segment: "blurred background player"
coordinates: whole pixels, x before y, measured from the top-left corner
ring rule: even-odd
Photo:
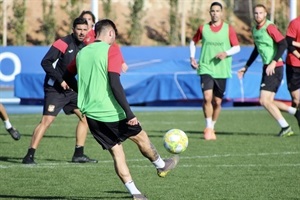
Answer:
[[[242,78],[245,74],[247,70],[259,55],[261,56],[263,63],[262,77],[261,81],[259,102],[271,115],[278,123],[280,125],[281,129],[277,136],[283,137],[293,135],[294,133],[291,127],[285,119],[280,111],[281,110],[289,113],[295,115],[299,123],[300,115],[294,107],[291,107],[282,102],[274,100],[275,95],[279,88],[283,77],[284,64],[282,59],[282,55],[287,47],[287,44],[285,39],[273,22],[267,20],[267,11],[265,5],[259,4],[254,7],[254,11],[253,9],[256,25],[256,26],[252,28],[252,33],[254,40],[255,46],[245,66],[238,71],[239,78]]]
[[[35,129],[33,133],[29,149],[22,162],[24,164],[35,164],[34,158],[35,152],[43,136],[61,110],[63,109],[66,114],[76,114],[79,119],[76,131],[76,144],[74,153],[72,158],[72,162],[80,163],[91,162],[97,162],[97,160],[91,159],[88,156],[84,155],[84,146],[87,135],[88,129],[86,118],[81,113],[77,107],[77,93],[71,89],[63,78],[63,74],[65,73],[67,66],[75,57],[79,50],[81,50],[85,45],[83,42],[87,33],[88,27],[87,21],[83,18],[76,18],[73,22],[73,33],[59,39],[54,42],[42,60],[41,64],[46,74],[44,84],[44,89],[45,95],[43,113],[42,119]],[[59,130],[60,131],[69,131],[67,130]],[[53,66],[55,62],[55,67]]]
[[[210,22],[199,27],[190,44],[190,62],[192,67],[197,70],[197,74],[200,75],[202,92],[203,94],[203,111],[206,122],[206,127],[204,131],[204,140],[216,140],[215,129],[215,125],[220,114],[222,101],[226,88],[226,80],[231,77],[232,56],[240,51],[240,48],[236,33],[233,28],[222,20],[222,5],[218,2],[213,2],[210,7],[210,14],[211,20]],[[202,42],[202,47],[199,62],[199,65],[195,59],[196,44],[200,39]]]
[[[10,121],[7,113],[5,108],[1,102],[0,104],[0,117],[4,123],[5,128],[7,131],[11,136],[14,140],[19,140],[21,137],[21,135],[18,130],[13,127]]]
[[[286,76],[288,89],[290,93],[292,100],[292,106],[298,108],[299,110],[300,96],[300,16],[298,16],[298,17],[294,19],[289,23],[286,34],[286,39],[288,46],[288,51],[286,59]],[[298,124],[300,128],[300,123],[298,120]]]
[[[88,24],[88,32],[85,39],[84,38],[84,43],[87,45],[94,42],[95,38],[95,33],[94,29],[95,21],[95,15],[90,11],[82,11],[82,12],[79,17],[85,18],[87,20]],[[123,62],[122,65],[122,72],[124,72],[125,73],[128,69],[128,67],[124,60]],[[113,45],[117,45],[115,42]]]

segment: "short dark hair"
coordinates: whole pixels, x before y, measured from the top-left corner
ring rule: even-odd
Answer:
[[[79,17],[77,18],[73,21],[73,28],[75,28],[78,24],[82,25],[80,24],[84,24],[88,25],[88,23],[86,19]]]
[[[113,21],[112,21],[109,19],[103,19],[99,21],[95,24],[95,26],[94,30],[96,35],[98,35],[107,27],[112,27],[114,30],[117,37],[118,33],[116,26]]]
[[[222,11],[223,7],[222,4],[218,2],[213,2],[210,7],[210,9],[214,6],[219,6],[221,9]]]
[[[89,14],[92,18],[92,20],[95,24],[95,15],[90,11],[82,11],[79,17],[82,17],[82,19],[85,14]]]
[[[267,13],[267,8],[262,4],[258,4],[253,7],[253,11],[256,9],[254,8],[261,7],[259,8],[264,8],[264,9]]]

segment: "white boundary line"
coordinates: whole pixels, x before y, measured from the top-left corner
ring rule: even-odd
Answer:
[[[0,169],[17,168],[57,168],[66,167],[68,168],[73,167],[96,168],[107,167],[107,165],[102,165],[100,164],[110,163],[111,166],[113,162],[112,160],[103,160],[98,162],[98,164],[76,164],[68,162],[64,163],[55,162],[51,163],[39,163],[36,165],[26,165],[22,164],[2,165],[0,163]],[[230,157],[230,158],[235,157],[245,157],[260,156],[264,156],[293,155],[300,154],[300,152],[276,152],[274,153],[260,153],[238,154],[225,154],[221,155],[215,154],[216,155],[190,156],[186,157],[184,156],[180,156],[181,161],[182,160],[201,159],[223,158]],[[262,166],[279,167],[284,167],[289,166],[300,167],[300,163],[278,164],[280,165],[264,164],[266,165],[260,164],[243,164],[229,165],[225,164],[219,165],[201,165],[197,164],[193,165],[185,165],[184,160],[180,166],[185,167],[258,167]],[[128,159],[127,161],[128,163],[133,162],[143,162],[147,161],[146,157],[145,159]],[[139,165],[133,164],[135,165],[130,165],[130,167],[154,167],[151,165]]]

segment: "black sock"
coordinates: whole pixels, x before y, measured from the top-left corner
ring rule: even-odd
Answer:
[[[36,149],[32,148],[29,148],[26,156],[29,157],[33,158],[35,153]]]
[[[74,155],[76,157],[83,156],[84,148],[83,146],[77,146],[76,144]]]

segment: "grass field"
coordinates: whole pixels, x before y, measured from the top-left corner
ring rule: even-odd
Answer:
[[[258,109],[259,110],[223,110],[216,126],[217,141],[204,141],[202,137],[204,126],[204,121],[201,110],[148,112],[135,112],[142,125],[163,157],[171,156],[163,147],[162,143],[163,133],[172,128],[178,128],[184,130],[189,138],[189,145],[187,150],[180,155],[181,159],[177,168],[165,178],[159,178],[153,166],[137,151],[137,147],[130,141],[126,141],[124,145],[130,169],[137,186],[151,200],[209,200],[216,199],[263,200],[270,199],[275,200],[300,199],[300,139],[299,129],[295,118],[289,114],[284,115],[293,127],[296,135],[286,138],[278,138],[279,127],[266,111]],[[96,164],[73,164],[69,162],[72,156],[75,142],[74,133],[77,120],[75,116],[67,116],[60,114],[44,137],[36,153],[37,166],[29,166],[21,164],[21,160],[26,153],[31,137],[32,131],[40,120],[40,114],[28,114],[18,115],[12,114],[9,118],[22,134],[21,141],[15,141],[5,132],[4,127],[0,125],[0,199],[68,199],[72,200],[97,199],[107,200],[112,199],[130,199],[127,191],[114,172],[112,160],[108,152],[102,150],[89,133],[86,143],[85,154],[100,161]]]

